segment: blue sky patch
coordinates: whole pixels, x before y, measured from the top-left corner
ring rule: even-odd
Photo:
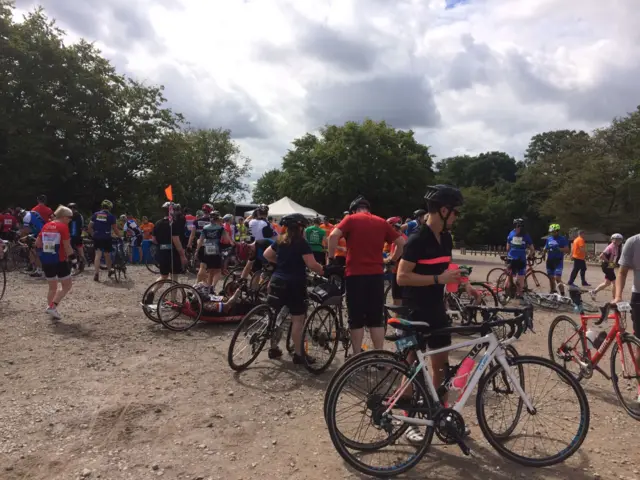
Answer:
[[[460,5],[464,4],[469,3],[469,0],[446,0],[446,4],[445,8],[448,9],[452,9]]]

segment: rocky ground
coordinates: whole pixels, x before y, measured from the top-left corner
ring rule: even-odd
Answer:
[[[94,283],[88,273],[74,280],[74,290],[58,309],[65,318],[54,324],[44,313],[46,284],[18,273],[10,274],[7,294],[0,304],[0,478],[8,480],[97,478],[110,479],[293,479],[363,478],[348,468],[332,446],[322,415],[324,388],[339,362],[321,377],[314,377],[289,361],[269,361],[264,352],[246,372],[234,374],[225,360],[233,326],[200,325],[186,333],[169,332],[147,320],[139,306],[141,295],[155,277],[145,269],[133,267],[128,284]],[[584,384],[591,407],[590,433],[580,451],[563,465],[538,470],[519,467],[494,453],[475,423],[475,401],[470,401],[464,415],[472,429],[470,444],[474,455],[465,458],[457,447],[435,445],[424,461],[404,478],[439,479],[458,478],[509,480],[515,478],[546,479],[640,479],[639,423],[628,417],[619,406],[610,384],[598,374]],[[546,334],[553,315],[536,314],[536,334],[525,335],[517,345],[519,352],[547,355]],[[473,279],[482,279],[497,260],[470,256],[459,263],[474,263]],[[594,284],[602,278],[598,268],[592,266],[587,277]],[[601,366],[609,371],[607,358]]]

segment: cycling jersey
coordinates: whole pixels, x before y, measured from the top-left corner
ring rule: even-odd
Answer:
[[[254,237],[255,241],[265,239],[265,232],[271,231],[271,235],[266,235],[269,237],[274,236],[270,224],[266,220],[262,219],[251,219],[248,226],[250,234]]]
[[[206,225],[200,233],[200,238],[204,238],[204,255],[209,256],[220,255],[220,241],[222,237],[224,232],[224,228],[220,225],[215,223],[211,223]]]
[[[195,227],[196,217],[192,215],[188,214],[189,215],[185,215],[186,229],[185,233],[187,238],[189,238],[191,232]]]
[[[49,221],[53,215],[53,213],[52,209],[45,205],[41,204],[38,204],[32,208],[31,211],[34,211],[38,213],[45,222]]]
[[[318,226],[313,225],[306,228],[304,234],[306,240],[311,248],[313,252],[324,252],[323,241],[326,235],[325,230]]]
[[[29,228],[31,233],[36,236],[40,233],[45,223],[41,216],[35,211],[31,211],[26,213],[23,219],[23,228]]]
[[[564,236],[558,235],[557,237],[551,236],[548,237],[546,242],[545,249],[548,250],[547,259],[564,259],[564,253],[560,249],[568,246],[569,244],[567,240]]]
[[[38,250],[39,259],[43,265],[60,263],[65,261],[67,258],[66,252],[63,245],[63,241],[70,240],[70,234],[67,225],[56,221],[45,224],[38,235],[42,242],[42,248]]]
[[[72,218],[71,222],[69,224],[69,229],[71,237],[81,237],[84,224],[84,219],[80,213],[75,213]]]
[[[209,215],[203,215],[203,216],[196,218],[194,225],[195,230],[197,235],[198,234],[202,231],[204,227],[210,223],[210,219]]]
[[[93,238],[95,239],[104,240],[111,239],[112,227],[116,222],[116,218],[107,210],[101,210],[93,214],[91,218],[91,222],[93,223]]]
[[[509,234],[507,239],[507,243],[509,244],[508,258],[516,260],[526,260],[527,252],[527,248],[533,244],[531,237],[527,233],[522,234],[518,234],[514,228]]]
[[[0,231],[5,233],[10,232],[14,229],[17,224],[17,220],[13,215],[9,214],[0,214]]]
[[[419,225],[417,221],[416,220],[412,220],[408,222],[407,223],[407,227],[406,236],[410,235],[414,233],[418,230]]]
[[[136,221],[133,219],[127,219],[124,226],[124,231],[127,232],[131,232],[131,236],[137,237],[138,236],[142,235],[142,232]]]
[[[275,243],[275,241],[271,239],[262,239],[260,240],[256,240],[255,245],[255,251],[254,256],[249,260],[258,260],[266,264],[269,262],[264,258],[263,254],[269,247]]]

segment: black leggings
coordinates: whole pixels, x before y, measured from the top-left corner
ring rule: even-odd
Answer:
[[[573,284],[579,271],[581,279],[583,285],[587,283],[585,276],[587,268],[586,262],[585,260],[573,258],[573,263],[574,261],[573,268],[569,280],[569,284]]]

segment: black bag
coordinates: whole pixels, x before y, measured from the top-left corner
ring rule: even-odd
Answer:
[[[324,306],[340,305],[342,302],[342,296],[339,288],[335,285],[331,283],[324,283],[315,287],[309,295],[312,301],[321,305]]]

